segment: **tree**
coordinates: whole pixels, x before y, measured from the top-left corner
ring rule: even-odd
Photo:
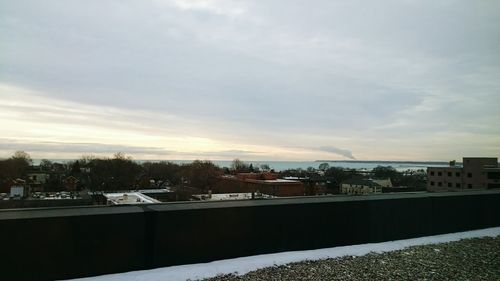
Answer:
[[[237,158],[232,161],[231,168],[235,173],[238,173],[249,172],[249,165],[248,165],[244,162]]]
[[[378,166],[374,168],[373,167],[372,172],[374,178],[387,178],[394,179],[399,177],[399,174],[396,169],[391,166]]]
[[[127,157],[122,153],[116,153],[113,159],[105,158],[98,158],[88,159],[88,163],[86,159],[79,161],[83,163],[85,168],[90,168],[91,172],[89,176],[89,188],[93,190],[121,190],[135,188],[137,177],[142,173],[142,168],[140,165],[133,161],[131,157]]]
[[[261,164],[260,167],[262,171],[267,172],[271,170],[270,166],[267,164]]]
[[[126,154],[122,152],[118,152],[113,155],[113,159],[126,161],[127,160],[131,160],[133,159],[129,156],[126,156]]]
[[[319,170],[324,171],[325,171],[330,167],[328,163],[321,163],[318,168]]]
[[[23,151],[16,151],[12,157],[8,160],[11,160],[9,164],[11,166],[12,172],[12,178],[17,177],[22,177],[25,173],[27,168],[31,165],[32,161],[32,160],[29,154]]]
[[[165,182],[166,180],[170,184],[175,185],[180,184],[182,176],[181,170],[181,166],[175,163],[163,161],[159,162],[146,162],[142,164],[143,171],[148,177],[157,181]]]
[[[23,160],[29,163],[30,165],[32,162],[32,160],[29,154],[24,151],[16,151],[12,157],[10,158],[12,159],[16,159]]]
[[[9,180],[19,178],[23,178],[26,174],[27,168],[31,165],[32,161],[30,155],[23,151],[16,151],[13,156],[8,159],[0,161],[0,185]]]
[[[341,182],[342,182],[353,177],[353,173],[349,171],[347,171],[343,168],[337,167],[329,167],[325,172],[325,177],[329,178],[330,184],[331,182],[331,187],[339,187]]]
[[[53,162],[49,160],[45,159],[42,159],[40,163],[40,167],[42,171],[46,172],[50,172],[53,168]]]

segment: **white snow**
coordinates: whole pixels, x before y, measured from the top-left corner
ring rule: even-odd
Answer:
[[[105,193],[104,195],[109,201],[112,205],[133,204],[142,204],[155,203],[159,203],[161,202],[144,194],[137,192],[127,192],[125,193]]]
[[[463,232],[410,239],[376,243],[337,247],[313,250],[286,252],[245,257],[232,259],[222,260],[206,263],[175,266],[146,270],[115,274],[105,275],[94,277],[78,279],[73,280],[88,281],[170,281],[193,280],[212,277],[223,274],[236,273],[241,275],[257,269],[307,260],[316,260],[346,256],[359,256],[364,255],[370,252],[385,252],[399,250],[412,246],[434,244],[456,241],[467,238],[484,237],[488,236],[493,237],[500,235],[500,227]]]

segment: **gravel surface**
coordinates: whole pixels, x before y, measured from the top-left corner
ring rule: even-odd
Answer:
[[[232,274],[219,276],[204,280],[217,281],[250,280],[495,280],[500,281],[500,235],[495,238],[490,237],[469,239],[441,244],[411,247],[401,250],[379,254],[373,253],[358,257],[346,257],[316,261],[307,261],[260,269],[241,276]]]

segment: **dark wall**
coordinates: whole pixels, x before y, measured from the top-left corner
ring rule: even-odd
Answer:
[[[427,193],[379,195],[354,197],[341,196],[333,197],[292,198],[272,200],[256,200],[225,202],[204,202],[157,204],[140,207],[130,206],[65,208],[10,211],[0,211],[0,240],[2,244],[2,261],[0,265],[3,280],[47,280],[79,277],[189,263],[204,262],[220,259],[284,251],[311,249],[408,238],[500,226],[500,191],[484,191],[479,192],[431,194]]]
[[[2,250],[2,255],[0,267],[1,280],[49,280],[73,278],[79,276],[88,276],[113,272],[120,272],[140,269],[144,267],[146,237],[145,232],[145,221],[142,208],[133,207],[123,207],[106,209],[90,207],[86,208],[60,208],[49,210],[21,210],[14,212],[0,211],[0,238]]]

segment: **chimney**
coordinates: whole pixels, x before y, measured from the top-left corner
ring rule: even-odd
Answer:
[[[454,167],[456,163],[456,162],[457,161],[453,160],[449,162],[449,166],[452,167]]]

